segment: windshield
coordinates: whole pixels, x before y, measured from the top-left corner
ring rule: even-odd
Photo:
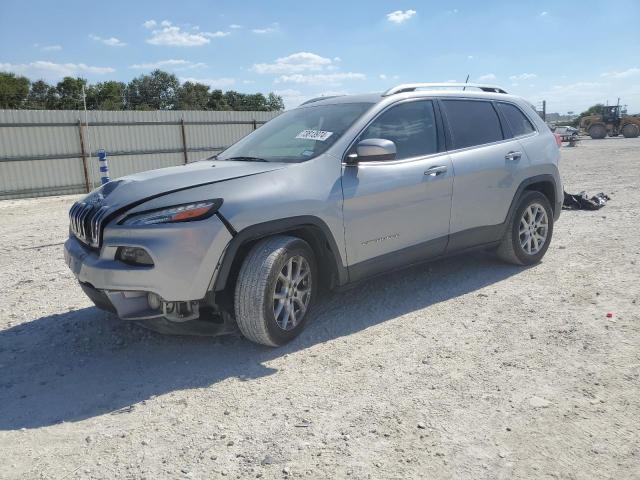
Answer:
[[[219,160],[263,161],[296,163],[308,160],[323,153],[337,141],[340,136],[374,103],[344,103],[316,106],[304,107],[285,112],[258,129],[217,156]]]

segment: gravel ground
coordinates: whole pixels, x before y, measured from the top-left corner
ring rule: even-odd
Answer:
[[[61,245],[67,233],[66,213],[75,196],[0,202],[0,464],[0,478],[347,478],[568,478],[640,478],[640,312],[637,304],[640,294],[638,209],[640,205],[640,139],[608,139],[600,141],[583,140],[577,148],[563,148],[562,171],[567,191],[607,192],[613,200],[599,212],[563,212],[544,262],[527,270],[499,263],[487,255],[473,254],[404,270],[362,284],[352,290],[331,294],[320,303],[305,334],[280,350],[263,348],[235,336],[216,339],[162,336],[118,320],[92,307],[64,264]]]

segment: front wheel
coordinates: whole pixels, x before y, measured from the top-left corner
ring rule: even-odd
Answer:
[[[553,234],[553,211],[550,203],[546,196],[536,191],[525,191],[520,200],[516,210],[508,225],[505,235],[497,251],[499,257],[507,262],[520,265],[530,265],[540,261],[548,249]]]
[[[591,126],[588,131],[589,135],[592,139],[603,139],[605,138],[607,134],[607,130],[605,126],[601,124],[597,124]]]
[[[625,138],[635,138],[639,136],[640,134],[640,128],[639,126],[635,124],[629,123],[624,125],[622,129],[622,133]]]
[[[251,341],[269,346],[280,346],[295,338],[303,329],[317,291],[317,271],[313,251],[305,241],[296,237],[280,235],[259,241],[250,251],[242,264],[236,285],[234,304],[236,321],[243,335]]]

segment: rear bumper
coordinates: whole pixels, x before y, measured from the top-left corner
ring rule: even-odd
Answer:
[[[136,228],[115,226],[105,228],[101,251],[92,250],[72,236],[65,242],[64,251],[65,261],[80,283],[83,289],[96,305],[107,310],[115,310],[122,318],[149,318],[160,314],[149,311],[147,293],[154,293],[164,300],[174,302],[190,302],[204,298],[209,287],[215,279],[218,264],[231,237],[230,233],[218,218],[214,216],[204,221]],[[119,246],[126,246],[144,248],[152,258],[154,265],[150,267],[129,265],[115,259],[116,252]]]

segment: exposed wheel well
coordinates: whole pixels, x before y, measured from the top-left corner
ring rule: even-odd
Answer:
[[[555,187],[553,183],[549,181],[539,181],[526,186],[524,190],[528,190],[537,191],[541,193],[546,196],[554,211],[554,214],[557,207],[556,202],[556,196]]]
[[[233,306],[233,297],[239,271],[245,258],[256,243],[262,239],[278,235],[286,235],[300,238],[308,243],[314,253],[318,267],[321,290],[331,289],[339,283],[338,267],[336,261],[336,252],[333,251],[330,243],[321,229],[314,225],[303,225],[251,238],[243,242],[236,251],[223,289],[216,291],[216,303],[231,313]]]

